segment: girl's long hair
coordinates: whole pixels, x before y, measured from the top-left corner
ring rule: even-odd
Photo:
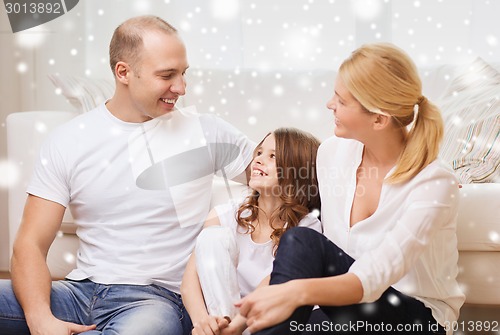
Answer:
[[[272,213],[265,213],[270,216],[269,222],[273,230],[270,237],[273,242],[274,248],[276,248],[283,233],[287,230],[298,225],[305,215],[314,210],[320,211],[320,201],[316,170],[316,156],[320,141],[311,134],[295,128],[279,128],[273,132],[275,139],[276,152],[275,150],[278,178],[278,195],[283,203]],[[251,234],[255,229],[253,222],[257,220],[259,213],[259,193],[254,190],[245,200],[236,213],[236,218],[238,225],[244,228]],[[263,141],[272,133],[268,133],[256,148],[261,146]]]

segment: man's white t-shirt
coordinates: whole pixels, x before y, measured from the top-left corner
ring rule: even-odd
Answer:
[[[80,241],[77,257],[77,267],[66,277],[73,280],[89,279],[95,282],[106,284],[157,284],[178,293],[185,266],[209,210],[213,175],[218,174],[230,179],[242,173],[252,158],[254,144],[229,124],[214,116],[197,114],[193,108],[179,110],[143,123],[128,123],[115,118],[103,104],[90,112],[80,115],[54,131],[43,145],[27,193],[70,207]]]

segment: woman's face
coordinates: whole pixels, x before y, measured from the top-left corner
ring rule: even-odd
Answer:
[[[327,108],[333,111],[335,124],[334,132],[336,136],[345,138],[360,139],[367,130],[371,128],[372,121],[375,114],[367,112],[362,106],[351,94],[345,87],[342,81],[338,78],[335,84],[334,96],[332,98],[327,104]]]
[[[249,186],[253,189],[258,191],[261,195],[272,195],[273,190],[278,187],[278,177],[276,164],[275,147],[275,138],[274,134],[269,134],[265,139],[260,146],[256,148],[255,155],[251,165],[252,170]]]

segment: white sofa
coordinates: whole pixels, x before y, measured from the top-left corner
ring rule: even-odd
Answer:
[[[310,73],[269,73],[256,75],[252,70],[236,74],[230,71],[211,71],[201,76],[195,72],[188,80],[192,92],[182,101],[186,105],[194,104],[210,112],[221,112],[221,116],[233,123],[257,141],[268,131],[283,125],[295,126],[311,131],[323,140],[331,131],[331,115],[327,112],[318,112],[331,95],[335,73],[329,71]],[[460,190],[460,202],[458,230],[460,274],[458,278],[467,296],[467,304],[500,305],[500,219],[500,183],[482,183],[478,184],[464,184]],[[42,140],[51,129],[75,116],[77,112],[34,111],[13,113],[7,118],[8,148],[9,159],[20,167],[20,180],[9,192],[9,222],[11,246],[20,221],[25,198],[25,189],[31,173],[33,159]],[[66,215],[62,229],[49,252],[48,263],[53,277],[62,278],[74,265],[78,241],[70,215]],[[424,93],[434,101],[449,83],[450,67],[441,67],[431,71],[423,70]],[[213,203],[222,202],[228,198],[223,185],[219,180],[214,187]],[[70,101],[79,81],[73,78],[72,91],[60,86],[55,79]],[[240,194],[245,191],[243,186],[234,184],[232,194]],[[77,105],[80,97],[73,98]],[[95,102],[102,100],[102,96],[96,98]],[[110,92],[102,91],[103,97]],[[232,114],[223,112],[233,110]]]

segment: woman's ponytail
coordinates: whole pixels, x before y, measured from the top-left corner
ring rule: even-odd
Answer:
[[[392,183],[397,183],[407,181],[416,175],[424,168],[438,157],[439,150],[444,131],[443,126],[443,121],[439,110],[436,105],[429,101],[426,97],[422,96],[414,105],[414,119],[410,129],[407,135],[406,144],[399,161],[394,172],[388,177],[387,182]]]

